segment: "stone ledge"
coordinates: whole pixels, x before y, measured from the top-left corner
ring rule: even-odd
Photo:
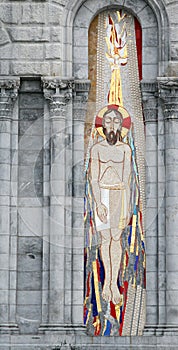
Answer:
[[[153,350],[167,350],[171,348],[171,350],[177,350],[178,338],[178,332],[173,335],[168,335],[160,336],[162,335],[146,336],[124,337],[94,337],[88,336],[84,334],[80,334],[73,329],[73,331],[68,331],[67,334],[60,332],[52,332],[45,334],[41,335],[37,334],[31,335],[14,335],[8,336],[7,334],[1,336],[0,349],[4,349],[11,346],[13,350],[24,350],[28,349],[33,350],[47,350],[45,349],[54,350],[62,350],[66,349],[81,350],[90,349],[97,350],[104,349],[108,350],[110,349],[115,350],[120,349],[137,350],[135,349],[146,350],[150,349]],[[178,328],[173,326],[173,329]],[[171,331],[171,328],[168,330]]]

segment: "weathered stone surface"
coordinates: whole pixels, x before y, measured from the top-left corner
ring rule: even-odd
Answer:
[[[33,24],[33,27],[28,27],[30,26],[24,27],[25,26],[21,27],[19,26],[15,28],[7,27],[7,31],[11,39],[11,41],[16,42],[21,42],[23,41],[28,43],[29,42],[49,42],[50,40],[50,32],[49,28],[41,27],[38,26],[36,27],[35,28]],[[0,39],[1,37],[1,30],[0,32]],[[1,40],[0,42],[1,44]]]
[[[41,272],[36,272],[32,271],[34,272],[18,272],[18,287],[17,287],[19,291],[36,291],[41,289]]]
[[[18,3],[2,3],[1,1],[1,7],[0,20],[4,23],[17,24],[19,22],[20,16],[20,4]]]
[[[59,24],[59,25],[61,24],[62,8],[59,6],[54,5],[56,4],[49,3],[48,12],[48,19],[50,24]]]
[[[45,62],[36,62],[32,61],[30,62],[12,62],[12,74],[23,76],[24,75],[48,75],[50,71],[50,67],[49,63]]]
[[[56,59],[60,60],[61,58],[61,44],[46,44],[46,48],[45,57],[47,59]]]
[[[22,8],[22,17],[21,22],[25,24],[34,23],[41,24],[45,23],[46,16],[46,4],[42,3],[35,3],[37,4],[31,3],[21,4]]]

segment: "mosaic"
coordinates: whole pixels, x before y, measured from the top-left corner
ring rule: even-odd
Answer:
[[[89,52],[91,89],[85,128],[85,189],[84,212],[85,234],[85,257],[84,322],[90,335],[119,336],[141,335],[145,324],[145,254],[144,231],[144,210],[145,206],[144,191],[145,176],[144,171],[144,132],[139,80],[141,76],[141,29],[139,23],[130,14],[120,11],[103,12],[94,20],[90,28]]]

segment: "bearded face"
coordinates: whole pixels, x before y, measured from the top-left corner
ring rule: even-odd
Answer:
[[[107,141],[109,145],[115,145],[117,141],[121,138],[122,120],[122,115],[114,110],[110,110],[112,111],[107,111],[103,117],[103,133],[105,134],[106,138]]]

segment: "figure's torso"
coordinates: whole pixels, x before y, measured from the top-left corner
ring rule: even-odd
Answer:
[[[99,181],[100,187],[109,188],[117,188],[121,182],[123,182],[124,159],[125,157],[125,146],[124,144],[120,142],[113,146],[108,145],[106,142],[102,142],[98,145],[99,167]]]

